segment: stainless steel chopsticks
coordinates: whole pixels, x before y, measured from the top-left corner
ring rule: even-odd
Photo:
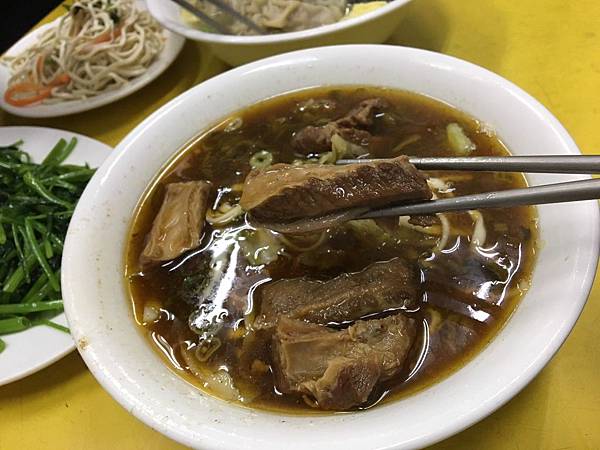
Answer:
[[[486,156],[478,157],[431,157],[425,158],[409,157],[409,161],[419,169],[428,170],[459,170],[482,171],[511,172],[546,173],[596,174],[600,173],[600,156],[596,155],[592,156],[585,155],[572,156],[525,156],[491,157]],[[377,161],[373,159],[344,159],[336,162],[340,164],[365,163]]]
[[[230,30],[222,24],[216,21],[201,11],[191,3],[186,0],[171,0],[200,19],[220,33],[225,34],[232,34],[231,30]],[[223,12],[229,15],[238,21],[243,23],[251,29],[259,34],[265,34],[265,30],[260,26],[250,19],[244,16],[227,4],[220,0],[205,0],[215,6]]]
[[[227,14],[228,14],[240,22],[244,23],[246,25],[254,31],[260,34],[264,34],[266,32],[263,28],[247,17],[241,14],[236,10],[227,4],[220,0],[206,0]]]
[[[490,192],[424,201],[416,203],[372,209],[365,207],[351,208],[321,216],[280,223],[256,224],[283,233],[303,233],[324,229],[343,221],[374,218],[434,214],[435,213],[464,211],[480,209],[569,202],[600,199],[600,178],[535,186],[524,188]],[[549,173],[600,173],[600,156],[513,156],[509,157],[478,157],[422,158],[410,157],[409,161],[420,169],[528,172]],[[372,159],[356,159],[352,160],[338,160],[336,164],[364,163],[376,161]]]
[[[575,181],[510,190],[475,194],[429,201],[407,205],[370,210],[358,214],[355,219],[428,214],[442,212],[463,211],[490,208],[567,202],[600,199],[600,179],[591,179],[589,180]]]
[[[426,201],[405,205],[371,209],[364,207],[352,208],[322,216],[281,223],[254,223],[259,227],[265,227],[278,232],[287,233],[303,233],[321,230],[345,221],[361,219],[431,214],[445,212],[453,212],[492,208],[567,202],[600,199],[600,179],[589,179],[585,180],[567,182],[501,191],[490,192]]]
[[[220,33],[225,34],[232,34],[229,30],[221,24],[199,10],[194,6],[190,3],[185,0],[171,0],[192,14],[200,19]]]

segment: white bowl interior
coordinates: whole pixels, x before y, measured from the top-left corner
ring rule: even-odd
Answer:
[[[576,154],[579,150],[561,125],[535,100],[510,83],[484,69],[450,57],[420,50],[383,46],[340,46],[289,53],[235,69],[201,84],[168,103],[138,126],[117,148],[92,180],[79,204],[69,230],[63,261],[63,285],[67,316],[81,354],[98,380],[123,406],[152,427],[185,444],[206,449],[243,448],[280,449],[283,441],[288,449],[409,448],[429,444],[462,430],[502,405],[528,383],[548,361],[567,336],[585,303],[594,275],[598,254],[599,223],[597,202],[539,206],[542,246],[529,293],[498,337],[462,369],[432,387],[410,397],[359,413],[304,417],[263,412],[232,405],[202,393],[171,372],[135,326],[123,279],[124,249],[132,212],[146,187],[166,161],[190,139],[225,116],[268,97],[311,86],[357,84],[393,87],[422,93],[444,101],[493,126],[514,154]],[[582,177],[538,174],[529,178],[534,185]]]

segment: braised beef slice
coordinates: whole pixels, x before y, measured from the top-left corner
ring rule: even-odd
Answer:
[[[211,188],[210,183],[203,181],[191,181],[167,184],[164,199],[160,209],[153,222],[146,245],[142,253],[142,258],[148,261],[165,261],[173,259],[187,251],[199,246],[205,219]]]
[[[396,308],[405,309],[414,306],[420,297],[416,273],[402,260],[397,258],[386,262],[375,263],[360,272],[342,275],[325,282],[304,278],[281,280],[264,284],[258,288],[255,295],[260,303],[259,310],[253,325],[256,329],[272,328],[281,317],[300,319],[322,324],[343,322],[358,319],[370,314]]]
[[[377,225],[379,227],[386,232],[393,235],[397,233],[401,226],[398,216],[392,216],[388,217],[381,217],[373,219]],[[430,227],[438,225],[441,225],[440,219],[434,214],[429,215],[419,215],[409,216],[408,222],[413,225],[424,227]]]
[[[358,106],[354,108],[344,117],[336,121],[339,126],[345,128],[367,128],[373,125],[375,115],[386,107],[387,107],[387,102],[381,98],[373,98],[362,101]]]
[[[414,320],[400,313],[383,319],[363,321],[359,321],[345,330],[335,331],[327,327],[287,318],[280,319],[273,338],[273,364],[276,386],[281,392],[303,394],[317,402],[320,409],[344,410],[364,403],[377,384],[391,378],[399,373],[415,337],[416,327]]]
[[[337,166],[333,165],[298,166],[284,164],[276,164],[263,171],[252,171],[246,179],[240,204],[256,221],[264,223],[283,223],[310,217],[316,217],[354,207],[374,207],[405,202],[430,199],[432,194],[427,184],[425,176],[409,163],[406,155],[395,158],[364,163]]]
[[[432,328],[430,323],[428,350],[422,363],[419,369],[420,373],[426,375],[429,373],[439,373],[440,366],[452,358],[457,358],[472,350],[480,337],[473,327],[463,321],[456,321],[449,318],[444,320],[440,325]]]
[[[424,227],[429,227],[439,225],[440,221],[438,217],[434,214],[426,215],[418,215],[410,216],[408,222],[413,225]]]
[[[292,139],[292,144],[295,149],[304,154],[319,153],[323,153],[331,150],[331,138],[338,130],[334,123],[329,123],[321,127],[311,126],[307,126],[296,133]]]
[[[326,152],[331,150],[331,137],[337,134],[345,139],[358,144],[367,144],[372,136],[368,130],[373,124],[375,115],[380,111],[386,107],[387,103],[382,98],[374,98],[365,100],[343,117],[319,127],[312,126],[308,126],[302,129],[295,134],[292,139],[292,144],[297,151],[304,154],[321,153]]]

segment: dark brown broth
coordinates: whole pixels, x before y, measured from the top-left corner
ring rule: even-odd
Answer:
[[[537,233],[535,208],[529,207],[482,210],[487,229],[486,250],[479,255],[468,243],[474,220],[466,213],[447,215],[454,229],[465,233],[461,236],[452,236],[444,252],[430,253],[437,239],[406,228],[396,239],[373,239],[348,225],[330,233],[328,241],[312,253],[291,253],[262,268],[248,268],[242,255],[237,258],[237,276],[224,306],[228,311],[228,325],[220,334],[224,343],[206,366],[211,369],[226,368],[244,397],[253,399],[246,404],[253,407],[292,412],[313,412],[300,397],[277,394],[270,370],[262,375],[247,369],[255,359],[270,364],[270,341],[267,336],[250,333],[244,337],[243,318],[248,288],[266,280],[305,276],[327,279],[342,273],[361,270],[371,262],[403,257],[421,271],[427,303],[409,314],[423,324],[403,373],[379,388],[363,408],[419,390],[457,370],[493,338],[514,310],[528,286],[535,257]],[[446,137],[446,124],[458,122],[478,148],[472,155],[505,155],[509,152],[495,135],[484,131],[477,121],[444,104],[416,94],[377,88],[340,87],[315,89],[290,94],[261,103],[237,114],[243,121],[243,126],[235,132],[224,132],[224,123],[198,137],[171,162],[143,200],[135,218],[127,252],[127,274],[134,308],[139,324],[144,303],[150,299],[162,305],[160,320],[144,328],[153,343],[167,358],[170,365],[194,384],[206,390],[200,381],[190,374],[180,352],[181,347],[198,339],[187,325],[192,306],[181,299],[180,292],[186,276],[205,270],[206,258],[202,251],[196,251],[163,266],[150,268],[140,266],[139,258],[153,219],[162,201],[164,185],[170,182],[201,179],[212,181],[222,194],[219,201],[237,202],[239,195],[229,191],[230,186],[243,182],[250,168],[248,161],[253,154],[261,150],[271,151],[275,162],[291,162],[298,158],[289,145],[292,134],[304,126],[323,123],[341,116],[363,99],[380,96],[392,104],[387,113],[377,117],[374,132],[380,139],[370,150],[373,157],[396,156],[390,150],[417,134],[421,139],[402,147],[401,154],[425,156],[452,156]],[[429,174],[452,180],[455,195],[523,187],[527,181],[519,174],[439,172]],[[313,110],[299,107],[312,99],[334,100],[336,108]],[[459,302],[488,317],[482,324],[455,310]],[[208,226],[202,242],[204,248],[223,232]],[[230,230],[240,226],[239,222],[223,229]]]

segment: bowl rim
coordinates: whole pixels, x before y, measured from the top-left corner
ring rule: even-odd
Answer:
[[[450,68],[467,70],[488,78],[492,82],[527,104],[552,127],[572,153],[579,153],[578,148],[560,122],[540,103],[524,91],[506,79],[477,65],[449,56],[424,50],[393,46],[371,45],[348,45],[302,50],[268,58],[233,69],[192,88],[171,100],[148,117],[124,138],[99,170],[86,190],[99,187],[114,165],[118,164],[121,157],[149,127],[160,121],[161,117],[196,95],[196,92],[211,88],[221,82],[233,82],[247,74],[269,66],[280,66],[295,58],[316,57],[347,50],[355,54],[378,48],[387,48],[396,55],[403,54],[429,58],[432,65],[439,64]],[[536,359],[520,372],[519,376],[506,388],[499,391],[493,400],[488,401],[456,418],[452,425],[433,430],[408,443],[403,443],[403,448],[430,445],[461,431],[487,416],[503,405],[527,385],[550,360],[567,338],[584,307],[595,276],[600,248],[600,212],[597,206],[592,213],[592,229],[590,254],[583,267],[580,279],[581,290],[570,299],[575,306],[568,318],[562,322],[562,326],[552,337],[551,343],[542,349]],[[94,375],[103,387],[124,407],[138,418],[155,429],[180,442],[190,446],[199,445],[198,438],[170,428],[157,417],[139,405],[110,374],[103,371],[107,368],[91,352],[83,351],[78,338],[90,331],[81,329],[78,317],[78,305],[71,293],[78,269],[71,255],[75,247],[75,242],[68,233],[63,256],[62,282],[65,287],[65,310],[81,355]],[[222,442],[215,436],[202,435],[202,447],[212,449],[221,448]],[[397,448],[400,444],[391,442],[383,448]],[[80,220],[75,210],[74,221]],[[497,341],[502,331],[492,341]]]
[[[146,0],[147,7],[152,16],[164,27],[189,39],[217,44],[224,44],[246,46],[283,43],[294,41],[301,41],[326,35],[345,29],[360,25],[378,18],[404,6],[413,0],[393,0],[381,7],[353,18],[343,19],[335,23],[319,26],[305,30],[266,35],[254,36],[222,35],[224,34],[205,32],[194,28],[182,22],[173,20],[162,14],[161,0]]]

